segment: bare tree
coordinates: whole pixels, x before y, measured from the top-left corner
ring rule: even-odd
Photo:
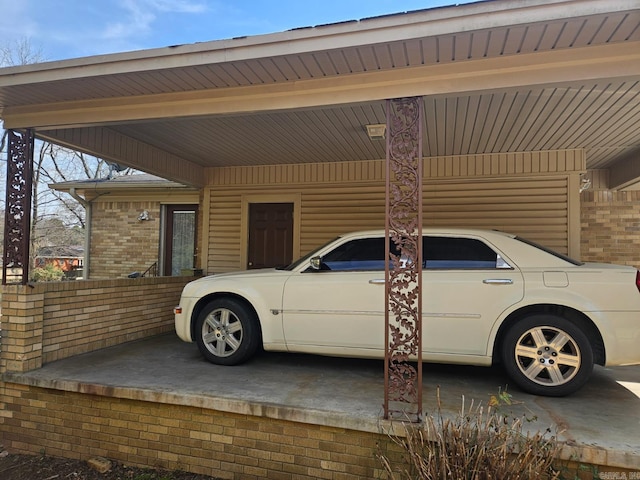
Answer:
[[[84,208],[75,200],[69,196],[48,188],[48,184],[66,181],[105,178],[109,173],[109,165],[103,160],[50,143],[36,140],[34,150],[33,180],[31,226],[31,242],[30,246],[32,261],[40,247],[82,244],[83,232],[85,225]],[[14,66],[40,62],[44,60],[41,49],[34,48],[29,39],[24,39],[0,46],[0,66]],[[0,168],[5,169],[7,157],[7,133],[3,128],[0,143]],[[5,202],[4,182],[0,182],[0,190],[1,213],[4,213]],[[131,173],[130,169],[123,174]]]
[[[44,56],[41,47],[35,47],[29,38],[24,38],[10,42],[7,42],[0,47],[0,63],[4,66],[8,66],[25,65],[44,61]]]
[[[28,37],[14,41],[5,43],[0,46],[0,66],[13,66],[24,65],[41,62],[45,60],[41,47],[34,47]]]
[[[109,164],[102,159],[91,156],[50,143],[42,143],[39,152],[39,156],[34,165],[34,181],[41,185],[45,185],[69,181],[82,180],[94,180],[107,177],[109,173]],[[37,201],[41,207],[45,209],[44,214],[54,214],[58,217],[62,217],[66,223],[84,228],[85,222],[83,207],[69,195],[51,189],[47,189],[38,193]]]

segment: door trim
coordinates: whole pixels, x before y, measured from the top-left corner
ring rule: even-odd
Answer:
[[[249,221],[249,205],[253,203],[293,203],[293,243],[292,256],[294,261],[300,257],[300,235],[301,203],[301,193],[292,193],[290,194],[267,194],[245,195],[241,195],[241,220],[240,243],[240,264],[244,270],[248,261],[248,243]]]

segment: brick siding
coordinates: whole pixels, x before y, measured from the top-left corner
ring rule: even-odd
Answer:
[[[625,191],[591,190],[581,193],[581,261],[587,261],[623,264],[640,267],[640,191]]]
[[[136,271],[143,272],[157,260],[158,262],[160,229],[160,203],[152,201],[110,201],[106,202],[94,202],[92,209],[92,225],[90,255],[90,279],[122,278]],[[145,210],[149,213],[150,219],[145,221],[138,220],[138,216]]]

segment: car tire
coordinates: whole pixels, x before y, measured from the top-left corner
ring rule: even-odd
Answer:
[[[581,388],[591,375],[594,364],[592,347],[585,333],[574,323],[564,318],[549,314],[537,314],[523,318],[511,326],[503,338],[501,346],[501,359],[508,376],[523,390],[534,395],[555,396],[564,396],[572,393]]]
[[[227,298],[220,298],[212,301],[206,305],[197,319],[195,336],[198,347],[203,356],[211,363],[222,365],[236,365],[246,361],[255,354],[261,341],[260,331],[257,318],[252,310],[244,304],[236,300]]]

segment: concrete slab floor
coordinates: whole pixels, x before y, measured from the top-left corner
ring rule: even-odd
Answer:
[[[384,392],[383,361],[348,359],[281,353],[262,353],[243,365],[232,367],[217,366],[204,361],[194,344],[183,343],[172,333],[97,351],[52,363],[36,371],[4,374],[6,381],[62,390],[149,401],[210,408],[215,410],[372,432],[388,431],[392,424],[382,419]],[[424,364],[424,414],[437,414],[436,392],[439,386],[442,414],[453,415],[460,411],[463,402],[468,406],[471,402],[487,404],[490,397],[507,388],[516,404],[501,408],[501,412],[526,418],[528,430],[535,431],[550,427],[571,449],[565,454],[585,462],[640,470],[640,366],[608,368],[596,367],[592,378],[582,390],[568,397],[554,398],[532,396],[508,386],[509,381],[500,368]]]

